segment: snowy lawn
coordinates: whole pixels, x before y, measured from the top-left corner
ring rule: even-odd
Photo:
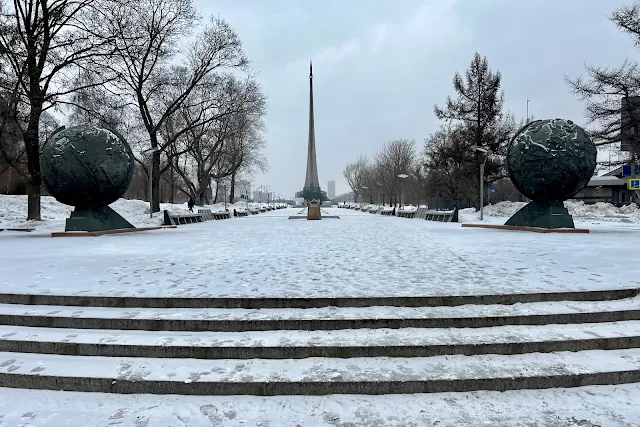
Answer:
[[[343,209],[328,208],[328,212],[342,217],[320,221],[295,221],[286,219],[300,209],[284,209],[247,217],[182,226],[176,229],[93,238],[51,238],[44,230],[27,234],[0,232],[0,292],[84,295],[114,295],[204,297],[319,297],[400,295],[404,296],[503,293],[624,288],[640,286],[640,265],[632,261],[630,254],[640,235],[640,224],[615,222],[585,223],[594,232],[583,235],[558,235],[461,228],[460,225],[383,216]]]

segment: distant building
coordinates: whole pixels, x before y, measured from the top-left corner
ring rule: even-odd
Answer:
[[[240,200],[244,201],[250,199],[251,195],[251,182],[247,181],[239,180],[241,181],[236,181],[234,189],[234,195],[236,200]]]
[[[334,180],[330,180],[329,182],[328,180],[327,193],[328,197],[330,200],[334,199],[336,195],[335,192],[335,182]]]
[[[264,203],[273,202],[275,199],[275,193],[273,192],[259,191],[253,191],[253,201],[257,203]]]
[[[600,202],[610,203],[618,207],[635,201],[635,196],[634,191],[627,189],[628,176],[623,176],[623,168],[620,167],[601,176],[592,177],[587,186],[571,199],[581,200],[588,204]]]

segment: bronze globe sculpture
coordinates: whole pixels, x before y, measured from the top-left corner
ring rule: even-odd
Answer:
[[[507,149],[507,169],[514,186],[524,195],[533,200],[510,218],[505,225],[547,228],[574,228],[573,220],[564,206],[563,201],[575,195],[586,186],[593,175],[596,165],[597,149],[585,130],[571,121],[562,119],[548,119],[530,122],[521,128],[511,140]]]
[[[55,131],[41,147],[41,167],[44,185],[48,192],[61,203],[74,206],[74,211],[66,222],[66,231],[101,231],[124,228],[134,228],[131,224],[107,206],[119,199],[127,190],[132,180],[134,169],[134,157],[130,147],[124,138],[114,131],[95,125],[86,124],[67,128],[63,127]]]

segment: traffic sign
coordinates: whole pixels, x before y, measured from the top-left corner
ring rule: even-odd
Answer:
[[[628,180],[628,189],[631,190],[640,190],[640,178],[632,178]]]

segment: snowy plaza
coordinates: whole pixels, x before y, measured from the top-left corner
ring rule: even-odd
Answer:
[[[274,210],[260,214],[137,233],[95,237],[51,238],[51,232],[62,229],[68,209],[49,198],[43,199],[43,219],[32,233],[8,232],[0,233],[0,375],[12,388],[0,388],[0,425],[134,426],[317,426],[429,425],[492,426],[634,426],[640,418],[637,402],[640,365],[639,268],[630,258],[640,229],[639,211],[577,204],[569,206],[578,226],[590,229],[590,234],[545,234],[462,228],[460,224],[391,217],[347,209],[323,208],[324,212],[341,218],[318,221],[290,221],[287,216],[300,214],[300,208]],[[137,226],[158,225],[160,217],[149,218],[143,202],[120,200],[113,207]],[[23,198],[4,197],[6,226],[21,227],[27,223],[11,210],[20,211]],[[487,207],[485,223],[502,223],[518,206],[502,204]],[[478,212],[463,210],[460,222],[478,222]],[[445,299],[469,297],[463,306]],[[563,387],[544,385],[544,381],[565,381]],[[164,205],[164,209],[185,209],[178,205]]]

